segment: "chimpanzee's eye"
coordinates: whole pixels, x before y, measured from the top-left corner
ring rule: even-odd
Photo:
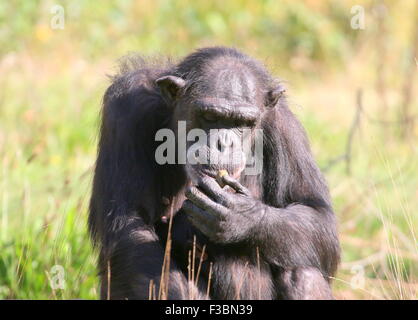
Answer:
[[[216,115],[209,113],[204,113],[203,115],[203,119],[208,122],[216,122],[218,120],[216,116]]]

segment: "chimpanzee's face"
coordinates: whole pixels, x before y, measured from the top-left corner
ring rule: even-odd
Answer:
[[[238,178],[244,169],[248,155],[251,150],[253,132],[261,113],[260,99],[257,99],[256,80],[249,71],[233,64],[228,65],[218,64],[211,67],[208,72],[191,91],[192,99],[186,93],[182,101],[185,108],[180,107],[175,111],[187,113],[188,131],[197,128],[203,130],[207,138],[205,143],[199,143],[196,153],[193,145],[197,145],[195,140],[186,142],[189,155],[186,166],[189,176],[194,180],[203,175],[215,176],[222,169],[227,171],[229,175]]]
[[[170,76],[160,78],[157,82],[162,90],[163,96],[167,97],[174,107],[173,124],[175,131],[178,131],[178,121],[185,121],[187,134],[186,153],[187,151],[186,170],[190,178],[195,181],[205,175],[215,177],[221,168],[235,178],[239,178],[245,167],[248,153],[252,151],[254,140],[254,130],[258,124],[265,106],[267,92],[265,88],[259,88],[256,78],[249,69],[244,67],[240,64],[233,61],[223,64],[219,63],[207,68],[207,72],[199,76],[198,81],[190,84],[178,77]]]
[[[207,137],[206,145],[201,145],[198,151],[194,154],[196,161],[189,157],[187,165],[187,171],[192,179],[203,174],[214,176],[222,169],[226,170],[228,174],[238,178],[245,167],[247,157],[252,145],[253,131],[257,124],[261,111],[256,99],[255,90],[251,90],[254,85],[251,78],[245,77],[234,70],[225,70],[213,76],[212,82],[206,85],[206,90],[200,94],[196,95],[192,101],[188,101],[189,130],[196,128],[203,130]],[[187,146],[188,151],[193,153],[193,145],[196,141],[188,141]]]
[[[252,134],[257,122],[257,107],[250,105],[246,105],[241,101],[233,101],[210,97],[202,99],[195,100],[189,130],[190,138],[195,138],[192,130],[197,128],[202,130],[207,138],[197,143],[195,140],[187,141],[187,145],[188,157],[186,167],[189,175],[193,180],[203,175],[215,176],[221,169],[225,170],[231,175],[238,178],[245,167],[247,157],[249,152],[251,152],[252,139]]]

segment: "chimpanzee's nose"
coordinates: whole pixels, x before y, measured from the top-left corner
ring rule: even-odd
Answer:
[[[219,132],[217,146],[220,152],[223,152],[227,150],[233,146],[233,140],[230,132],[228,131],[230,130],[222,130]]]

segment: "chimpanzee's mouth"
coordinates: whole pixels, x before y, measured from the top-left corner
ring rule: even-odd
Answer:
[[[219,173],[220,170],[226,170],[230,176],[236,179],[239,178],[239,177],[245,167],[242,164],[241,166],[235,165],[220,166],[216,165],[217,166],[208,165],[210,166],[203,165],[199,165],[193,169],[199,175],[206,175],[215,179]]]

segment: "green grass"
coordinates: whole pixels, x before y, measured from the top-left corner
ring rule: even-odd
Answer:
[[[289,80],[291,106],[307,129],[314,153],[321,167],[325,167],[329,161],[344,152],[349,129],[356,107],[355,96],[358,86],[364,89],[364,109],[374,118],[380,118],[379,99],[375,92],[375,66],[376,52],[373,41],[374,24],[362,34],[357,34],[347,27],[345,19],[350,16],[350,5],[340,6],[338,1],[326,1],[324,5],[304,5],[288,1],[279,8],[275,1],[216,1],[211,5],[205,3],[193,5],[180,1],[175,4],[167,1],[136,3],[121,0],[98,6],[86,1],[76,1],[66,8],[66,26],[64,30],[49,30],[49,1],[11,1],[0,4],[0,41],[5,44],[0,50],[0,299],[93,299],[98,297],[98,282],[95,265],[96,254],[92,250],[86,227],[88,203],[95,157],[101,97],[108,83],[106,75],[114,71],[116,59],[132,50],[148,54],[168,53],[177,56],[199,46],[211,44],[224,44],[237,46],[266,62],[276,74]],[[399,137],[399,126],[378,124],[363,117],[360,128],[355,132],[352,155],[351,174],[347,174],[344,161],[333,166],[326,173],[338,219],[343,252],[342,263],[334,284],[335,295],[339,298],[416,299],[418,286],[418,252],[416,239],[418,195],[417,125],[411,138],[405,139]],[[388,5],[397,24],[390,29],[391,35],[387,40],[391,47],[387,62],[389,71],[396,69],[398,73],[388,72],[390,106],[389,119],[396,119],[400,101],[405,48],[410,48],[406,35],[411,28],[412,19],[406,19],[414,2],[405,0],[406,6],[402,10]],[[65,289],[52,289],[49,281],[55,277],[51,270],[57,264],[64,268]],[[415,84],[412,110],[418,113]],[[350,284],[361,283],[361,289]]]

